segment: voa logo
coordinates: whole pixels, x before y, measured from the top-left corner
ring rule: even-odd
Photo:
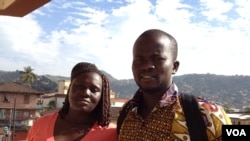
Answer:
[[[246,136],[246,133],[244,129],[226,129],[227,135],[229,136],[233,135],[231,136]]]

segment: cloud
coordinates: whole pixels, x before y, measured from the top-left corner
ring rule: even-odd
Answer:
[[[208,20],[211,20],[216,19],[214,20],[224,21],[228,19],[227,15],[225,14],[228,13],[231,9],[232,11],[233,5],[233,3],[231,2],[227,2],[223,0],[201,0],[201,5],[203,6],[204,10],[202,12],[203,15],[207,17]]]
[[[22,69],[26,66],[30,66],[35,69],[35,73],[40,74],[49,74],[54,75],[69,76],[71,69],[77,62],[84,61],[88,61],[94,63],[101,69],[109,73],[118,79],[125,79],[132,78],[131,64],[132,60],[132,49],[135,39],[144,31],[150,28],[157,28],[162,29],[170,33],[177,39],[179,47],[179,54],[178,58],[181,63],[178,75],[189,73],[210,73],[230,75],[239,74],[250,75],[250,70],[247,64],[250,41],[249,25],[250,21],[248,9],[250,5],[250,1],[244,0],[232,1],[214,0],[210,1],[206,0],[196,1],[175,1],[163,0],[151,1],[147,0],[107,1],[102,0],[86,2],[78,0],[73,0],[70,2],[66,0],[54,0],[45,6],[22,18],[0,16],[0,51],[5,53],[0,54],[0,61],[1,69],[6,70],[11,70]]]

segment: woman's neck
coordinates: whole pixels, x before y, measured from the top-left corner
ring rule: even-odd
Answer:
[[[96,117],[91,113],[83,113],[79,111],[75,111],[69,110],[68,114],[64,117],[64,120],[68,122],[79,124],[86,123],[92,123],[96,121]]]

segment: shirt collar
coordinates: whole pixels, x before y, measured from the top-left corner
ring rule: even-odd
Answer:
[[[179,95],[178,88],[175,83],[172,83],[170,87],[163,95],[160,101],[159,100],[159,105],[160,107],[167,106],[171,104],[176,101],[176,100]]]

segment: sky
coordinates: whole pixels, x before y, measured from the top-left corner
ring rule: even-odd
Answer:
[[[90,0],[86,1],[80,0],[53,0],[23,17],[13,17],[0,15],[0,70],[9,71],[23,70],[24,67],[31,66],[34,70],[34,74],[43,75],[47,74],[52,75],[69,77],[72,68],[76,63],[84,61],[94,63],[98,68],[107,72],[117,79],[129,79],[133,78],[131,67],[132,61],[132,48],[135,40],[141,33],[148,29],[161,29],[173,35],[177,39],[179,49],[178,58],[180,62],[180,66],[176,75],[193,74],[205,74],[207,73],[221,75],[250,75],[250,14],[249,10],[250,4],[250,0]]]

